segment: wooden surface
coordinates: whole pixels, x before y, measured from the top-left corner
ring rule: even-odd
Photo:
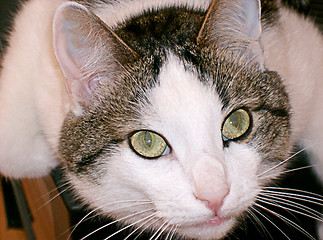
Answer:
[[[46,178],[32,179],[28,179],[22,180],[23,187],[33,220],[33,229],[37,240],[64,240],[68,239],[70,226],[69,221],[69,214],[62,200],[59,196],[51,177],[44,177]],[[7,229],[6,216],[4,206],[4,201],[1,186],[0,184],[0,240],[28,240],[23,229]]]
[[[4,201],[2,191],[2,187],[0,183],[0,240],[27,240],[26,234],[25,234],[23,230],[19,229],[7,229],[6,213],[5,212]]]

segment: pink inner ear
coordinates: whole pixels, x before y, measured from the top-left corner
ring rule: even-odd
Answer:
[[[65,82],[74,102],[81,102],[86,105],[93,104],[94,95],[99,92],[95,90],[101,85],[108,85],[113,84],[114,79],[113,77],[118,68],[118,61],[114,58],[118,56],[117,52],[123,55],[123,51],[130,51],[130,55],[134,53],[115,33],[92,13],[83,6],[77,3],[67,2],[58,9],[54,18],[54,24],[53,28],[54,34],[54,51],[59,64],[65,77]]]
[[[99,74],[95,74],[89,77],[86,91],[87,91],[89,95],[93,95],[93,94],[96,90],[98,88],[99,84],[102,84],[105,80],[106,82],[106,74],[101,73]]]
[[[261,13],[260,3],[259,0],[251,0],[253,1],[246,0],[248,1],[243,1],[244,5],[243,3],[246,12],[245,13],[244,12],[247,29],[247,33],[246,31],[247,36],[251,38],[253,40],[257,40],[260,38],[261,32],[261,25],[260,21]]]
[[[70,92],[71,96],[75,102],[82,102],[87,104],[91,102],[93,91],[97,87],[100,78],[99,76],[89,77],[84,76],[83,71],[93,71],[93,69],[82,69],[82,65],[88,60],[87,54],[91,54],[94,52],[91,49],[94,44],[95,39],[91,38],[86,38],[82,35],[87,35],[88,33],[84,27],[81,31],[82,22],[86,22],[95,21],[89,15],[86,9],[81,5],[73,3],[69,3],[61,6],[56,13],[54,20],[54,24],[53,28],[54,34],[54,51],[59,64],[65,77],[65,83],[69,92]],[[90,28],[89,31],[93,31]]]
[[[94,90],[95,89],[96,89],[100,81],[100,77],[98,76],[94,76],[96,77],[91,77],[88,82],[88,91],[90,95]]]
[[[58,11],[55,17],[54,22],[54,51],[57,59],[60,65],[66,79],[76,79],[80,74],[80,70],[72,56],[70,54],[71,51],[68,46],[69,45],[67,33],[63,31],[64,12],[61,8],[60,10],[62,11]]]

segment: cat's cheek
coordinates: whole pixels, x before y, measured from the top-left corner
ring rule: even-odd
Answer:
[[[237,217],[245,212],[248,208],[254,204],[256,197],[261,189],[260,184],[258,178],[258,171],[260,164],[262,160],[261,156],[257,153],[255,149],[243,144],[238,144],[234,143],[227,149],[226,149],[224,154],[225,158],[225,162],[227,171],[228,179],[230,183],[230,192],[225,199],[221,212],[224,215],[235,216]]]
[[[110,157],[101,159],[99,164],[101,169],[104,173],[100,175],[96,175],[89,171],[81,175],[73,172],[67,172],[66,176],[69,180],[77,196],[84,202],[101,215],[106,216],[110,216],[116,219],[122,218],[132,214],[137,211],[143,211],[152,208],[152,205],[145,194],[140,182],[140,178],[134,175],[137,171],[133,170],[136,168],[131,157],[122,155],[117,155]],[[143,215],[135,216],[135,218],[131,217],[124,219],[130,221],[143,217]],[[125,157],[128,158],[128,163],[124,162]]]

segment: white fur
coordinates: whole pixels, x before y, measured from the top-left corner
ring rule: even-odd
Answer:
[[[35,0],[26,4],[22,12],[18,14],[10,40],[10,44],[3,62],[3,68],[0,78],[0,164],[1,172],[7,176],[14,177],[40,176],[48,173],[58,162],[55,157],[55,151],[57,144],[60,127],[68,109],[62,75],[52,50],[52,37],[51,21],[56,7],[61,1],[51,1]]]
[[[149,160],[143,159],[130,150],[126,142],[120,156],[106,162],[106,172],[100,185],[93,185],[89,182],[80,181],[72,176],[72,181],[88,202],[106,212],[111,212],[112,217],[121,218],[147,209],[144,214],[139,214],[126,221],[133,222],[139,221],[137,225],[144,224],[140,220],[156,211],[160,220],[153,225],[154,230],[158,229],[165,220],[174,224],[181,224],[177,231],[186,236],[201,239],[217,239],[223,237],[236,223],[236,218],[248,207],[253,204],[256,196],[260,189],[257,177],[260,162],[260,158],[255,150],[245,145],[233,144],[227,149],[222,149],[221,125],[225,115],[221,110],[222,106],[214,90],[202,84],[194,73],[186,72],[181,61],[170,54],[168,61],[162,69],[159,76],[161,84],[149,94],[151,105],[151,116],[142,119],[145,127],[158,132],[166,138],[173,150],[170,155],[166,155],[157,160]],[[223,223],[217,226],[205,224],[215,215],[204,202],[195,197],[196,188],[207,188],[211,184],[217,185],[212,181],[214,176],[222,176],[229,184],[231,189],[219,212],[219,216],[226,219]],[[197,184],[194,175],[204,179],[207,184],[202,185]],[[146,200],[152,203],[130,207],[136,200],[138,204],[141,201]],[[118,203],[128,199],[135,200],[131,203]],[[244,172],[243,178],[239,176]]]
[[[323,106],[322,108],[323,96],[322,92],[323,86],[323,39],[322,35],[319,31],[311,22],[300,17],[293,12],[286,10],[282,10],[278,27],[269,29],[263,32],[262,42],[264,46],[265,60],[266,67],[279,73],[283,79],[290,97],[293,115],[292,116],[292,137],[294,141],[311,147],[314,155],[314,164],[320,164],[316,169],[323,180],[323,153],[322,149],[323,139],[323,123],[322,119],[323,115]]]
[[[319,177],[323,180],[323,123],[322,119],[323,115],[323,96],[322,92],[323,86],[323,39],[322,35],[319,31],[311,22],[300,17],[291,11],[283,10],[281,16],[279,23],[279,27],[264,32],[262,39],[264,48],[266,67],[277,72],[282,76],[290,98],[292,109],[292,137],[295,143],[297,142],[307,148],[310,155],[310,159]],[[323,239],[323,224],[321,223],[319,229],[319,233],[320,239]]]

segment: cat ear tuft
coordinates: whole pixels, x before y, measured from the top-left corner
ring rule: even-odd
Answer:
[[[217,47],[228,49],[233,52],[246,57],[251,64],[257,63],[260,68],[263,69],[263,54],[260,41],[261,33],[261,11],[260,0],[234,0],[230,1],[224,0],[213,0],[208,10],[197,39],[198,44],[213,44]]]
[[[75,104],[85,106],[93,104],[98,97],[99,92],[98,88],[103,85],[111,85],[113,84],[124,59],[129,59],[135,55],[134,51],[129,47],[107,26],[95,15],[83,6],[76,3],[65,3],[57,11],[54,18],[53,30],[54,50],[56,57],[65,77],[65,82],[70,95]]]

